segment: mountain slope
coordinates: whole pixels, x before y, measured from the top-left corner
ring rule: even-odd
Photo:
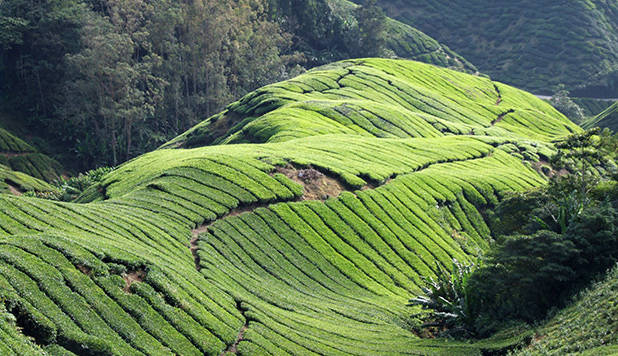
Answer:
[[[593,92],[580,91],[574,92],[574,96],[599,96],[617,92],[616,77],[618,70],[618,4],[614,1],[595,0],[591,1],[542,1],[523,0],[517,1],[457,0],[453,1],[399,0],[385,0],[379,2],[391,17],[411,25],[450,47],[472,62],[482,71],[501,81],[536,92],[551,94],[554,85],[563,83],[572,91],[577,88],[590,86]]]
[[[560,355],[577,353],[584,355],[615,355],[618,351],[618,335],[615,331],[618,327],[618,321],[615,317],[618,313],[618,306],[615,302],[618,298],[618,267],[614,267],[603,280],[590,287],[587,291],[582,292],[571,306],[561,311],[538,330],[536,340],[528,347],[518,353],[524,355]]]
[[[359,6],[348,0],[270,0],[273,17],[284,18],[283,22],[288,26],[287,30],[295,35],[294,48],[305,55],[308,67],[313,67],[342,59],[351,58],[367,55],[367,53],[359,54],[358,42],[359,26],[355,13]],[[462,57],[444,45],[411,26],[387,17],[385,23],[385,56],[396,56],[400,58],[411,59],[471,73],[478,71],[473,65]]]
[[[476,67],[461,56],[419,30],[409,25],[391,18],[387,18],[385,33],[386,49],[394,53],[397,57],[419,61],[470,73],[477,72]],[[347,0],[327,0],[334,14],[344,20],[344,22],[349,23],[356,21],[353,14],[354,10],[359,7],[352,2]]]
[[[38,179],[50,182],[59,178],[62,173],[62,168],[60,164],[46,155],[40,153],[33,147],[21,139],[12,134],[6,130],[0,128],[0,164],[4,165],[16,171],[22,172]]]
[[[546,180],[530,164],[553,153],[549,141],[579,129],[546,103],[518,90],[484,79],[414,62],[370,59],[342,62],[312,71],[302,77],[258,90],[167,145],[196,148],[161,149],[139,157],[117,168],[81,197],[82,204],[0,195],[0,293],[9,317],[0,320],[1,341],[16,355],[29,346],[26,335],[43,348],[80,354],[106,354],[191,355],[232,353],[285,355],[290,354],[476,354],[491,346],[440,340],[423,340],[411,333],[407,299],[419,291],[421,276],[433,276],[437,265],[450,265],[452,258],[469,262],[488,246],[491,234],[482,216],[483,209],[501,199],[507,191],[520,191],[544,184]],[[244,141],[253,143],[199,147],[199,143]],[[331,108],[343,105],[352,109],[340,112]],[[497,120],[504,109],[515,111]],[[335,86],[340,73],[350,73]]]
[[[614,104],[595,117],[592,118],[582,123],[582,126],[585,128],[599,127],[604,128],[608,128],[615,132],[618,132],[618,102],[615,102]]]

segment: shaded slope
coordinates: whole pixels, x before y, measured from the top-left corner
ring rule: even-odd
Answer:
[[[615,132],[618,132],[618,101],[598,115],[582,123],[582,126],[587,129],[594,127],[608,128]]]
[[[617,266],[607,274],[604,280],[592,286],[586,291],[582,292],[571,306],[564,309],[537,330],[537,336],[531,346],[518,353],[525,355],[562,355],[566,354],[599,355],[615,355],[618,351],[618,319],[614,316],[618,315],[618,270]]]
[[[597,96],[618,90],[616,86],[616,74],[618,70],[618,4],[614,1],[595,0],[591,1],[545,1],[521,0],[517,1],[459,0],[438,1],[416,0],[388,0],[378,2],[385,7],[389,15],[401,21],[408,23],[455,50],[473,63],[482,71],[501,81],[529,90],[550,93],[555,85],[562,83],[572,90],[582,86],[591,86],[592,92],[575,92],[576,96]]]
[[[382,131],[315,130],[315,126],[335,127],[319,105],[298,118],[314,125],[298,134],[298,122],[271,126],[261,143],[201,147],[190,149],[163,149],[143,155],[117,168],[81,197],[82,204],[53,202],[34,198],[0,196],[0,299],[17,323],[0,319],[0,327],[11,331],[0,335],[0,344],[12,342],[27,343],[27,335],[44,348],[61,348],[79,354],[131,355],[220,354],[228,349],[240,354],[358,354],[478,354],[484,346],[440,340],[422,340],[411,333],[407,298],[418,292],[421,276],[432,276],[437,264],[448,265],[453,257],[468,262],[486,248],[491,236],[481,212],[510,191],[520,191],[544,184],[546,179],[531,168],[531,162],[554,152],[548,141],[579,129],[545,103],[499,83],[500,97],[491,82],[412,62],[372,60],[331,65],[334,72],[352,66],[361,73],[379,65],[394,71],[378,74],[394,81],[416,80],[414,95],[423,100],[426,86],[452,115],[444,115],[440,122],[449,129],[424,135],[394,134],[392,120],[420,133],[431,130],[429,120],[390,116],[393,110],[409,110],[404,101],[360,100],[357,95],[375,96],[368,79],[356,80],[365,90],[340,88],[323,96],[360,107],[374,106],[375,117],[384,117]],[[277,171],[289,167],[316,169],[345,188],[339,196],[324,200],[301,201],[306,188]],[[284,100],[275,93],[288,82],[265,88],[232,105],[221,117],[244,105],[251,114]],[[213,131],[212,140],[232,141],[238,131],[250,138],[246,119],[234,133]],[[509,123],[509,116],[491,126],[500,105],[524,113]],[[262,113],[293,109],[296,103],[287,90],[280,90],[286,102]],[[320,70],[300,78],[307,82],[323,82]],[[469,135],[468,128],[477,128],[504,136]],[[266,114],[253,121],[267,130],[272,119]],[[314,103],[298,92],[295,99],[303,105]],[[464,126],[461,136],[449,131]],[[544,118],[539,124],[526,115]],[[184,144],[188,134],[173,143]],[[438,97],[441,87],[448,99]],[[204,133],[212,119],[200,127]],[[193,231],[202,231],[194,241]],[[245,118],[234,116],[235,124]]]
[[[33,147],[24,141],[4,129],[0,128],[0,163],[16,171],[22,172],[41,180],[49,182],[53,181],[59,178],[62,173],[62,168],[60,164],[46,155],[40,153]]]
[[[279,19],[285,28],[295,36],[294,49],[303,53],[307,61],[306,66],[313,67],[343,59],[358,57],[357,39],[358,33],[358,25],[355,11],[358,6],[349,0],[269,0],[272,16]],[[408,25],[390,18],[386,18],[385,25],[385,57],[395,56],[403,58],[416,60],[471,73],[476,72],[476,68],[462,57],[434,39]]]

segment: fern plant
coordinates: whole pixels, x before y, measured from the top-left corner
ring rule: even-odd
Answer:
[[[422,328],[430,328],[437,329],[439,333],[451,336],[469,336],[474,333],[473,328],[475,316],[471,295],[467,287],[469,279],[475,268],[474,264],[465,265],[454,259],[450,273],[437,263],[436,279],[423,277],[425,284],[422,288],[424,295],[417,296],[409,300],[408,306],[421,306],[426,312],[414,315],[414,317],[420,317],[423,321]]]

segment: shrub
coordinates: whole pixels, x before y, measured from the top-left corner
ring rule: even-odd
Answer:
[[[476,315],[472,298],[468,284],[470,278],[474,270],[474,264],[464,265],[453,259],[452,271],[450,273],[444,270],[441,266],[437,264],[437,278],[424,278],[426,284],[422,289],[425,295],[418,296],[409,300],[408,306],[418,305],[431,312],[417,315],[424,321],[423,328],[429,327],[441,334],[452,336],[470,336],[475,333],[473,328]]]

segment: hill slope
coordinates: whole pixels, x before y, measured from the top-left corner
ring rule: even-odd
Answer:
[[[385,39],[386,43],[386,49],[401,58],[415,60],[448,68],[466,72],[473,73],[477,71],[475,66],[464,58],[447,47],[419,30],[407,24],[391,18],[387,18]],[[352,2],[347,0],[326,0],[336,16],[340,17],[344,22],[349,23],[356,21],[353,16],[353,12],[358,6]]]
[[[615,355],[618,351],[618,333],[614,332],[618,329],[618,321],[615,317],[618,313],[618,304],[614,301],[618,300],[618,267],[614,267],[602,282],[597,283],[579,296],[573,305],[561,311],[538,330],[536,339],[531,346],[517,353],[524,355],[560,355],[577,353],[588,355]]]
[[[482,77],[473,76],[419,63],[412,65],[405,61],[375,60],[359,60],[345,61],[315,69],[294,79],[261,88],[230,105],[220,114],[212,117],[162,147],[191,147],[208,144],[249,142],[253,143],[278,142],[296,138],[335,133],[339,134],[380,137],[441,137],[447,135],[483,135],[507,137],[522,137],[546,140],[578,130],[577,126],[569,122],[553,108],[530,94]]]
[[[384,60],[362,60],[337,63],[256,91],[167,145],[196,148],[162,149],[137,158],[119,167],[81,197],[82,205],[0,195],[0,299],[4,300],[6,318],[0,318],[0,346],[5,354],[32,353],[39,347],[58,353],[190,355],[233,353],[286,355],[291,354],[477,354],[488,345],[420,339],[410,332],[408,298],[419,291],[421,276],[433,276],[437,264],[449,265],[453,258],[467,262],[488,246],[491,234],[482,216],[483,210],[512,190],[520,191],[545,183],[545,178],[531,168],[531,163],[552,153],[548,141],[579,129],[551,107],[530,95],[501,84],[415,62]],[[210,143],[253,142],[243,144],[196,147]],[[24,335],[32,337],[36,344],[29,343]],[[502,110],[515,111],[500,117]]]
[[[47,156],[39,152],[33,147],[21,139],[12,134],[6,130],[0,128],[0,164],[17,171],[25,173],[38,179],[50,182],[59,178],[62,173],[62,168],[59,163]]]
[[[577,91],[573,95],[596,96],[618,92],[616,78],[618,71],[618,4],[614,1],[595,0],[591,1],[542,1],[522,0],[518,1],[458,0],[453,1],[399,0],[386,0],[378,2],[385,7],[390,16],[416,27],[461,54],[477,66],[479,70],[507,83],[536,92],[550,94],[554,85],[562,83],[572,90],[584,86],[590,86],[593,92]]]
[[[289,24],[288,30],[295,35],[295,49],[305,54],[308,66],[313,67],[337,60],[362,56],[369,54],[365,53],[359,55],[356,47],[358,39],[358,22],[354,12],[359,6],[348,0],[270,0],[273,16],[280,18],[285,18],[284,23]],[[472,73],[476,72],[476,68],[470,63],[444,45],[411,26],[390,18],[386,18],[385,25],[385,42],[386,56],[394,55],[400,58],[411,59]]]
[[[591,118],[592,119],[586,121],[581,125],[585,128],[599,127],[604,128],[608,128],[615,132],[618,132],[618,101],[595,117]]]

